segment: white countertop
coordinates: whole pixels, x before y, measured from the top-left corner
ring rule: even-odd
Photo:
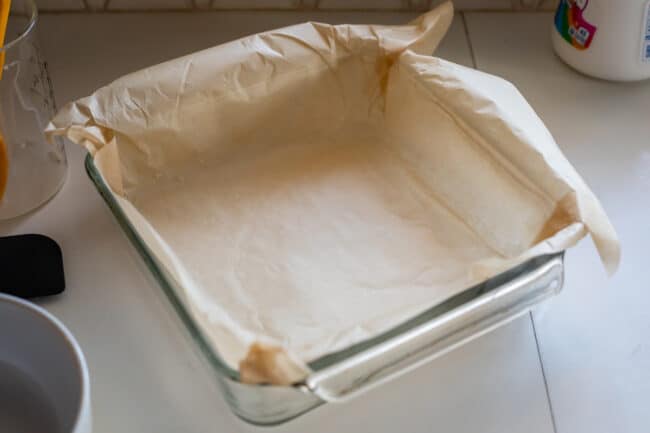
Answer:
[[[623,241],[623,263],[616,277],[607,279],[589,240],[568,253],[567,276],[564,293],[534,312],[535,328],[528,315],[349,403],[323,406],[293,421],[267,430],[277,432],[482,432],[578,433],[645,432],[650,424],[650,274],[646,250],[650,239],[650,84],[613,84],[586,78],[565,67],[552,53],[549,40],[550,14],[472,13],[458,19],[436,55],[500,75],[515,83],[536,109],[574,165],[600,197]],[[37,232],[52,236],[63,248],[67,285],[64,295],[41,303],[69,326],[85,352],[91,373],[94,432],[238,432],[262,430],[244,423],[231,414],[214,381],[185,336],[168,302],[88,179],[83,168],[84,150],[69,144],[69,177],[61,192],[43,208],[23,218],[0,223],[0,234]],[[414,16],[406,13],[266,12],[207,12],[203,13],[55,14],[42,16],[41,39],[59,105],[86,94],[126,72],[258,31],[303,21],[404,23]]]

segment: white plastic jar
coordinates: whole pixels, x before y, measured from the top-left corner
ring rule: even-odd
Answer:
[[[625,81],[634,81],[650,78],[650,0],[560,0],[553,26],[552,35],[553,45],[558,56],[575,69],[588,75],[608,80]]]

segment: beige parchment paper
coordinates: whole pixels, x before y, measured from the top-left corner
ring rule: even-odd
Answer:
[[[459,292],[534,256],[563,250],[590,234],[608,271],[614,272],[620,258],[617,236],[596,198],[560,151],[546,128],[514,86],[499,78],[430,56],[447,30],[453,15],[450,2],[403,26],[302,24],[250,36],[127,75],[62,109],[48,126],[47,134],[65,136],[88,149],[107,184],[147,244],[179,285],[183,301],[207,339],[228,365],[240,371],[243,381],[289,384],[309,375],[308,362],[384,331]]]

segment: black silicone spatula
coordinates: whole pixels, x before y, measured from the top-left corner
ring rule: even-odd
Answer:
[[[29,298],[53,295],[60,293],[65,289],[65,282],[63,268],[62,253],[58,244],[47,236],[36,234],[27,234],[4,237],[0,237],[0,291],[5,293],[24,298]]]

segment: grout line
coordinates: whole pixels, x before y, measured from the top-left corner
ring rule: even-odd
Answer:
[[[549,408],[553,430],[554,433],[557,433],[557,426],[554,412],[549,390],[549,388],[545,370],[544,365],[542,358],[540,346],[532,310],[529,313],[531,323],[533,332],[539,360],[543,380]]]
[[[396,9],[343,8],[322,9],[324,8],[313,9],[285,8],[219,8],[205,9],[183,8],[170,8],[114,9],[108,10],[110,0],[106,0],[102,9],[93,10],[89,9],[39,9],[39,14],[75,14],[92,12],[113,14],[114,13],[155,13],[204,12],[288,12],[292,13],[299,12],[312,12],[343,13],[347,12],[354,13],[362,12],[369,13],[422,13],[422,10],[394,8]],[[456,12],[464,16],[465,13],[507,13],[520,14],[524,13],[529,14],[545,14],[552,13],[552,10],[535,10],[517,11],[509,9],[479,9],[469,9],[457,10]]]
[[[464,31],[464,32],[469,50],[472,63],[474,69],[478,69],[475,53],[473,47],[471,40],[467,23],[465,11],[459,13],[460,14]]]

